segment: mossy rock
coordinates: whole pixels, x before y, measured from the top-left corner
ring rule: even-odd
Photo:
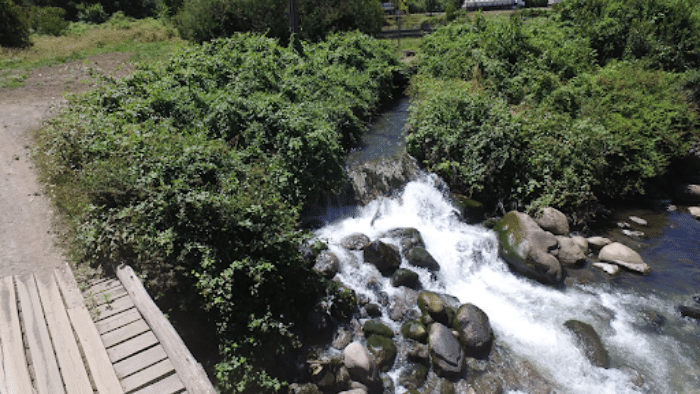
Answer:
[[[414,289],[418,287],[419,281],[419,277],[417,273],[408,269],[400,268],[394,272],[392,276],[391,281],[392,286],[397,287],[403,286]]]
[[[429,317],[431,320],[443,323],[444,324],[450,327],[450,321],[445,301],[436,293],[426,291],[420,293],[417,302],[422,315]],[[422,321],[425,323],[431,322],[429,321]]]
[[[392,338],[394,335],[393,331],[387,326],[380,322],[375,320],[369,320],[364,323],[363,328],[363,332],[366,338],[372,335],[377,335],[382,336],[388,338]]]
[[[422,386],[425,383],[429,370],[425,365],[419,364],[413,364],[406,367],[401,373],[399,377],[399,383],[404,387],[410,390],[415,390]]]
[[[406,254],[406,258],[408,263],[413,266],[426,269],[432,272],[436,272],[440,270],[440,265],[426,249],[422,247],[414,247],[409,250]]]
[[[409,320],[402,325],[401,332],[404,338],[411,339],[415,340],[422,343],[426,343],[428,334],[427,328],[421,322],[417,320]]]
[[[393,341],[389,338],[375,334],[370,336],[367,341],[367,348],[374,357],[377,365],[380,371],[385,372],[389,371],[393,365],[397,354],[397,348]]]
[[[578,344],[585,355],[593,365],[604,368],[609,368],[609,358],[600,338],[600,337],[592,326],[578,320],[568,320],[563,325],[573,333],[577,340]]]
[[[472,224],[478,223],[484,220],[485,212],[484,205],[478,201],[457,193],[452,193],[451,196],[452,205],[457,209],[462,217],[467,223]]]

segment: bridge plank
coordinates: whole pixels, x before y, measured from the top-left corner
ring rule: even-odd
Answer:
[[[63,394],[65,391],[52,345],[34,277],[30,272],[16,278],[17,294],[20,302],[27,341],[35,374],[35,386],[38,394]]]
[[[104,291],[109,291],[114,288],[122,286],[121,282],[116,278],[109,278],[94,284],[89,288],[85,295],[91,292],[94,294],[100,293]]]
[[[151,330],[142,334],[122,343],[107,349],[108,354],[113,363],[139,352],[152,346],[158,344],[158,340]]]
[[[36,280],[46,319],[56,352],[58,362],[68,394],[92,394],[93,390],[76,341],[57,285],[53,275],[49,273],[43,275],[37,275]]]
[[[136,308],[133,308],[118,314],[113,315],[109,317],[96,322],[95,324],[99,332],[103,335],[108,332],[133,322],[141,319],[141,315]]]
[[[64,266],[55,270],[54,274],[68,306],[67,311],[76,333],[84,350],[85,357],[98,393],[103,394],[124,394],[100,336],[85,305],[82,297],[69,266],[65,264]]]
[[[17,393],[31,393],[32,388],[23,345],[13,278],[9,276],[0,280],[0,391],[4,393],[16,392]]]
[[[122,264],[117,269],[117,275],[133,300],[142,315],[158,338],[158,339],[176,368],[178,374],[190,394],[214,394],[216,391],[207,376],[202,367],[191,354],[178,334],[153,301],[132,269],[128,266]]]
[[[158,362],[168,358],[162,346],[158,345],[132,356],[114,364],[114,368],[117,376],[123,379],[124,378]]]
[[[169,359],[165,359],[122,380],[121,384],[125,392],[131,391],[158,380],[169,374],[175,373],[175,369],[170,360]]]
[[[151,385],[145,387],[130,394],[171,394],[178,393],[182,392],[185,388],[182,383],[177,374],[173,374]]]
[[[147,324],[143,319],[140,319],[114,330],[103,335],[102,339],[104,346],[108,348],[150,330],[149,326]]]
[[[113,301],[113,302],[99,306],[97,309],[97,322],[106,318],[122,312],[134,307],[133,301],[128,297],[124,297]]]

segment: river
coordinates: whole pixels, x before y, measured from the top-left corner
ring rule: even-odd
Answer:
[[[426,174],[416,181],[408,183],[395,198],[376,200],[363,207],[345,205],[328,208],[315,219],[324,225],[315,231],[316,237],[328,242],[330,250],[340,258],[341,268],[338,277],[342,282],[370,300],[381,304],[379,298],[400,291],[379,275],[374,267],[362,261],[362,252],[344,250],[339,243],[342,238],[353,233],[363,233],[373,240],[392,228],[413,227],[419,230],[431,255],[440,263],[440,271],[435,275],[402,261],[402,266],[418,272],[422,289],[453,295],[462,303],[473,303],[487,313],[495,334],[495,347],[515,359],[526,360],[561,393],[697,393],[700,389],[700,323],[691,319],[681,317],[677,309],[680,304],[693,304],[692,295],[700,291],[700,224],[681,207],[676,212],[648,209],[618,209],[616,216],[598,228],[599,234],[620,240],[637,250],[652,268],[651,274],[643,276],[625,272],[612,277],[597,273],[591,280],[568,281],[564,289],[552,288],[514,274],[499,257],[496,236],[492,231],[481,226],[464,224],[457,218],[441,182],[433,175]],[[404,149],[402,142],[408,102],[404,100],[375,123],[365,140],[366,146],[350,155],[349,162],[354,163],[390,157]],[[562,324],[569,319],[577,319],[592,325],[599,334],[610,357],[611,368],[605,369],[593,366],[575,344],[575,339]],[[650,224],[643,229],[647,236],[638,240],[623,236],[614,223],[627,220],[630,215],[643,216]],[[400,358],[390,372],[399,393],[406,391],[398,383],[398,376],[406,364]],[[401,323],[390,320],[388,310],[384,307],[380,320],[397,332]],[[663,317],[663,324],[654,325],[648,317],[654,313]],[[643,379],[643,386],[633,384],[635,374],[635,370]],[[375,284],[367,287],[370,277]],[[517,388],[507,387],[513,393]]]

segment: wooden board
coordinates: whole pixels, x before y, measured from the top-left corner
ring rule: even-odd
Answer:
[[[150,297],[138,278],[129,266],[122,265],[117,268],[117,275],[128,292],[140,312],[158,338],[176,369],[178,375],[190,394],[215,394],[216,391],[201,366],[191,354],[178,334]]]
[[[32,389],[30,377],[27,369],[27,365],[21,333],[14,283],[12,277],[5,277],[0,280],[0,390],[4,393],[31,393]]]
[[[108,291],[117,287],[121,287],[122,285],[120,281],[116,278],[110,278],[95,284],[90,287],[84,296],[90,293],[95,294],[100,293],[104,291]]]
[[[106,351],[105,347],[85,305],[70,268],[65,264],[62,268],[56,269],[54,274],[68,307],[67,311],[78,338],[84,350],[85,357],[96,388],[99,394],[124,394]]]
[[[120,286],[103,292],[97,293],[93,295],[93,299],[96,306],[98,306],[113,302],[120,298],[129,296],[123,286]]]
[[[152,332],[149,331],[140,335],[120,344],[106,350],[111,360],[114,363],[150,347],[158,344],[158,340]]]
[[[143,319],[140,319],[102,335],[102,341],[107,348],[111,347],[145,332],[151,330],[147,324]]]
[[[35,280],[33,274],[27,273],[16,278],[18,298],[20,302],[27,341],[35,374],[35,386],[38,394],[65,394],[64,386],[61,377],[46,323]]]
[[[115,371],[118,377],[122,379],[139,371],[167,358],[167,355],[161,346],[157,345],[114,364]]]
[[[125,392],[131,391],[158,380],[170,374],[175,373],[175,369],[169,359],[165,359],[149,367],[126,378],[121,381],[122,386]]]
[[[118,314],[113,315],[107,318],[97,321],[95,324],[99,332],[103,335],[108,332],[133,322],[141,319],[141,315],[136,308],[133,308]]]
[[[76,341],[57,285],[53,275],[47,273],[43,275],[37,275],[36,279],[39,292],[50,334],[52,338],[63,380],[68,394],[93,394],[93,390]]]
[[[178,393],[182,392],[185,388],[180,380],[176,374],[173,374],[159,381],[140,390],[136,391],[130,394],[171,394]]]
[[[133,301],[128,297],[124,297],[119,299],[118,299],[111,303],[102,305],[97,308],[97,317],[96,321],[102,320],[106,318],[122,312],[134,307]]]

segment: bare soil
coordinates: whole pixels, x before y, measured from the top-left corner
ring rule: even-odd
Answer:
[[[110,53],[93,56],[83,60],[31,70],[24,86],[12,89],[0,89],[0,277],[19,274],[28,271],[36,272],[57,267],[66,261],[64,251],[59,245],[61,229],[51,200],[42,184],[38,180],[31,154],[34,147],[33,132],[41,127],[44,121],[56,113],[57,108],[66,105],[65,94],[85,92],[95,87],[98,82],[92,77],[97,73],[120,78],[131,74],[135,68],[128,61],[130,53]]]

